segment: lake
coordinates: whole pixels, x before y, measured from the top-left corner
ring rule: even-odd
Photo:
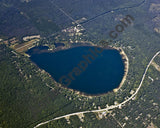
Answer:
[[[80,47],[76,47],[65,50],[63,50],[55,52],[43,52],[47,50],[47,47],[35,47],[27,51],[27,55],[28,53],[31,57],[29,58],[42,69],[43,69],[47,72],[53,77],[55,81],[60,83],[64,86],[81,92],[90,95],[95,95],[107,93],[107,92],[112,91],[119,86],[121,82],[124,75],[124,64],[121,56],[117,50],[111,49],[102,49],[97,47],[89,46],[84,46]]]

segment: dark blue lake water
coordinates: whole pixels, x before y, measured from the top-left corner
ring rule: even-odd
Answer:
[[[84,46],[82,47],[77,47],[52,53],[45,53],[40,51],[46,51],[44,50],[48,48],[46,47],[42,47],[34,48],[30,49],[27,53],[31,55],[30,59],[35,63],[42,69],[43,69],[49,73],[56,81],[62,83],[64,87],[65,86],[72,89],[77,90],[84,93],[92,95],[107,93],[108,91],[112,91],[113,89],[118,87],[123,77],[124,73],[124,64],[122,60],[121,56],[117,50],[110,49],[106,49],[102,51],[101,52],[102,49],[95,47],[88,46]]]

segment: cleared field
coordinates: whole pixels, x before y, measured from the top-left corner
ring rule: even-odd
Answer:
[[[39,39],[34,39],[25,43],[16,45],[14,48],[17,52],[21,53],[27,51],[29,47],[32,47],[34,43],[35,44],[38,40],[39,42]]]
[[[160,72],[160,66],[154,62],[152,62],[152,67],[153,65],[156,69],[157,70]]]

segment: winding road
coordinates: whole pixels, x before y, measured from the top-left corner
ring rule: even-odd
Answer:
[[[34,128],[38,128],[38,127],[46,124],[52,121],[61,119],[63,118],[72,116],[82,114],[89,113],[93,112],[93,113],[106,111],[116,108],[120,107],[134,98],[139,91],[142,86],[144,80],[147,72],[151,64],[157,55],[158,56],[160,53],[160,51],[158,51],[152,58],[148,64],[143,75],[140,83],[139,86],[134,94],[130,97],[121,103],[116,105],[113,105],[103,109],[94,110],[88,111],[79,112],[68,114],[63,116],[57,117],[53,119],[49,120],[48,121],[37,124]]]

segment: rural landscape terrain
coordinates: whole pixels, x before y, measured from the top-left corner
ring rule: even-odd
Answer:
[[[80,0],[4,0],[0,0],[0,128],[160,128],[160,39],[160,0]],[[29,49],[43,46],[48,47],[48,50],[42,50],[41,53],[52,53],[80,46],[93,46],[102,48],[115,49],[119,51],[124,63],[124,75],[121,83],[119,87],[104,94],[94,95],[88,95],[84,93],[63,87],[61,84],[54,80],[50,74],[31,61],[30,56],[27,52]]]

